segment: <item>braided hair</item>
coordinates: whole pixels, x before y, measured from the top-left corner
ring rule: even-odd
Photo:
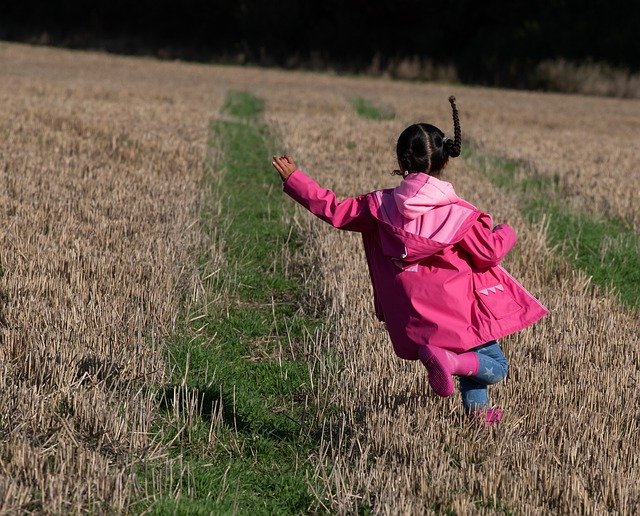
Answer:
[[[451,104],[454,127],[454,139],[446,137],[443,131],[433,125],[424,123],[414,124],[406,128],[398,138],[396,149],[397,157],[401,170],[394,173],[405,176],[408,172],[424,172],[434,176],[439,176],[442,170],[446,165],[450,157],[454,158],[459,156],[461,152],[461,132],[459,115],[454,96],[450,96],[448,100]]]

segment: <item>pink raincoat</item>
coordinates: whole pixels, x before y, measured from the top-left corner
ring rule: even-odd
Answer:
[[[491,218],[457,196],[451,184],[423,173],[410,173],[396,189],[381,190],[339,202],[333,192],[322,188],[300,170],[296,170],[284,183],[284,191],[313,214],[337,228],[362,233],[373,290],[376,317],[385,322],[396,354],[405,359],[416,360],[419,346],[429,344],[459,353],[523,329],[542,318],[548,311],[498,264],[516,243],[515,231],[504,223],[493,228]]]

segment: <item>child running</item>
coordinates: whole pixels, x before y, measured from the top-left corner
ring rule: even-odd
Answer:
[[[506,224],[493,225],[491,217],[457,196],[451,184],[439,178],[450,158],[459,157],[461,150],[461,132],[458,112],[453,95],[449,100],[453,111],[454,137],[449,139],[438,127],[424,123],[410,125],[398,137],[396,152],[400,169],[393,172],[403,178],[397,187],[339,201],[333,192],[322,188],[298,168],[290,156],[273,157],[273,164],[284,182],[284,192],[316,216],[337,228],[362,233],[366,257],[373,287],[375,313],[378,319],[385,322],[395,353],[403,359],[421,361],[427,369],[429,385],[438,396],[447,397],[454,392],[454,376],[458,376],[464,410],[467,414],[482,418],[489,426],[502,420],[502,409],[491,406],[486,387],[506,378],[508,365],[497,339],[521,330],[542,318],[548,310],[498,264],[515,245],[516,237],[513,228]]]

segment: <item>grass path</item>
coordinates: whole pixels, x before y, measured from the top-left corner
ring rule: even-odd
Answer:
[[[171,359],[176,367],[175,384],[167,389],[163,402],[167,415],[181,414],[162,428],[174,459],[174,485],[169,487],[182,494],[166,496],[153,506],[153,513],[211,514],[237,513],[252,514],[296,514],[308,512],[315,506],[310,488],[311,465],[308,459],[316,447],[312,434],[314,427],[314,408],[310,402],[309,370],[300,343],[318,325],[301,307],[302,290],[296,278],[288,269],[297,237],[292,228],[283,223],[284,209],[280,183],[267,158],[273,142],[265,124],[260,121],[262,101],[248,93],[230,92],[224,110],[225,118],[211,124],[211,146],[219,147],[218,158],[209,168],[204,187],[210,194],[204,201],[202,220],[204,231],[211,244],[222,241],[224,260],[211,260],[211,255],[205,252],[201,258],[203,277],[207,277],[204,309],[200,315],[192,316],[187,328],[173,339],[170,347]]]
[[[377,120],[381,121],[384,120],[391,120],[395,118],[395,112],[389,107],[378,106],[369,100],[363,97],[353,97],[351,101],[352,106],[359,116],[366,119]]]

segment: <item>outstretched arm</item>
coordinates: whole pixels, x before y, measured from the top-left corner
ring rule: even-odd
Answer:
[[[278,157],[274,156],[272,163],[282,179],[284,184],[284,191],[297,202],[319,218],[339,229],[361,232],[367,232],[375,229],[375,222],[369,210],[366,195],[355,198],[348,198],[342,201],[338,201],[334,193],[330,190],[323,188],[301,171],[290,156],[284,156]]]
[[[469,253],[475,265],[479,267],[490,267],[498,265],[513,247],[516,242],[516,234],[512,227],[506,224],[500,224],[492,228],[492,220],[490,216],[486,214],[482,214],[464,237],[458,244]]]

